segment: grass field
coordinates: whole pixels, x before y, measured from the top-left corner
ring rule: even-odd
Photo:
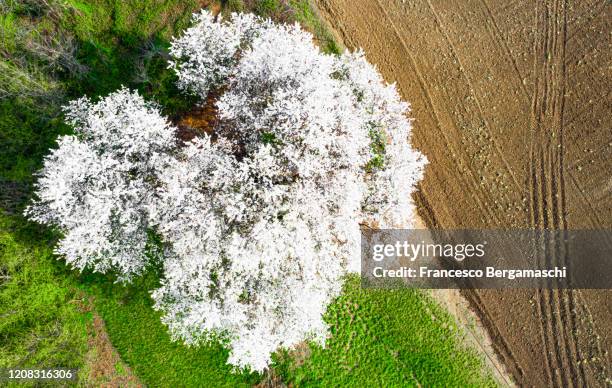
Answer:
[[[87,324],[91,318],[91,314],[82,312],[78,309],[78,302],[84,297],[83,293],[76,285],[74,278],[64,264],[54,258],[45,237],[40,236],[39,231],[16,226],[12,220],[2,217],[0,224],[0,367],[18,366],[23,367],[44,367],[49,368],[64,365],[68,368],[80,369],[83,365],[83,357],[86,352],[87,336]]]
[[[188,25],[190,14],[199,8],[195,1],[8,1],[0,6],[0,202],[0,367],[67,367],[88,371],[88,348],[94,311],[102,317],[110,340],[123,360],[140,381],[151,386],[247,386],[263,382],[280,382],[303,386],[385,385],[470,386],[494,385],[478,356],[461,346],[461,334],[450,317],[420,291],[362,290],[356,278],[348,279],[343,295],[329,308],[326,319],[332,329],[325,349],[305,344],[297,350],[277,352],[273,369],[264,375],[232,370],[226,363],[227,352],[218,343],[192,349],[172,341],[152,306],[148,292],[158,280],[154,270],[130,286],[115,284],[113,276],[74,273],[52,254],[55,233],[27,222],[19,215],[31,194],[33,175],[57,136],[70,131],[62,122],[61,105],[84,94],[94,97],[106,94],[122,85],[137,89],[148,98],[159,102],[168,116],[177,117],[194,105],[194,100],[179,94],[174,85],[174,76],[166,67],[166,49],[170,38]],[[308,1],[229,1],[213,5],[226,13],[232,10],[249,10],[283,21],[298,21],[313,32],[319,44],[328,52],[337,53],[338,47],[310,8]],[[79,376],[81,384],[93,384],[86,372]]]

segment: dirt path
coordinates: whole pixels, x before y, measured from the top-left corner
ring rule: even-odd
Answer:
[[[145,387],[135,375],[131,369],[121,358],[119,354],[112,344],[109,337],[103,320],[95,310],[93,300],[88,298],[83,295],[82,299],[77,302],[79,309],[84,313],[91,313],[92,319],[87,328],[88,332],[88,350],[84,359],[84,366],[79,372],[79,379],[78,386],[97,387],[113,388],[114,387]]]
[[[456,2],[429,0],[316,0],[319,10],[348,48],[363,47],[369,60],[377,65],[388,81],[396,82],[405,99],[411,102],[415,121],[413,144],[431,160],[417,197],[421,216],[429,227],[454,227],[567,229],[612,227],[612,135],[611,126],[612,100],[609,86],[612,80],[612,5],[606,1],[512,1],[472,0]],[[519,385],[542,386],[602,386],[611,378],[612,320],[612,291],[601,291],[491,290],[464,292],[494,341],[495,349]],[[567,264],[563,246],[554,246],[538,252],[541,262]]]

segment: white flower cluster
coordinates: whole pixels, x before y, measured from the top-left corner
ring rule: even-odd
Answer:
[[[148,263],[147,246],[149,227],[147,206],[152,202],[154,190],[153,182],[164,164],[162,160],[172,153],[175,147],[175,130],[158,112],[155,106],[146,102],[135,93],[123,89],[94,104],[86,98],[73,101],[65,108],[67,120],[75,129],[76,135],[62,136],[58,141],[59,147],[51,152],[46,158],[36,186],[38,199],[34,204],[26,209],[26,214],[35,221],[57,226],[64,234],[55,252],[65,257],[68,263],[79,269],[89,267],[98,272],[116,270],[121,280],[128,280],[133,276],[142,273]]]
[[[124,276],[140,272],[146,262],[145,250],[147,231],[153,228],[165,242],[162,285],[152,295],[174,337],[192,345],[218,335],[228,340],[231,364],[262,371],[270,362],[270,354],[280,347],[291,347],[306,339],[323,342],[328,330],[321,317],[330,301],[339,294],[344,274],[360,269],[360,224],[378,227],[410,227],[414,209],[410,195],[423,170],[425,159],[409,146],[410,122],[405,116],[408,107],[359,52],[338,57],[322,54],[312,42],[312,36],[296,26],[277,25],[250,15],[233,15],[229,21],[217,21],[206,11],[194,17],[195,25],[174,41],[171,51],[175,58],[171,64],[179,78],[180,87],[205,99],[212,90],[220,91],[217,103],[219,119],[212,136],[202,135],[178,148],[171,127],[139,97],[122,89],[94,105],[81,99],[69,106],[69,118],[81,135],[60,139],[60,148],[47,158],[38,189],[40,200],[28,211],[35,220],[58,225],[66,234],[58,250],[81,268],[88,265],[102,272],[114,267]]]
[[[179,76],[178,86],[195,93],[205,98],[210,89],[222,86],[229,76],[238,59],[240,48],[264,25],[271,26],[271,21],[263,21],[251,14],[233,14],[231,23],[215,23],[215,17],[209,12],[204,11],[194,15],[193,23],[203,28],[190,28],[184,32],[182,37],[173,41],[170,48],[170,54],[175,59],[170,61],[170,66]]]

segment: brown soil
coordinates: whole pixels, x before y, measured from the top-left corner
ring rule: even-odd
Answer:
[[[79,308],[84,312],[90,312],[93,316],[93,320],[88,326],[88,351],[85,358],[85,365],[81,372],[84,376],[80,376],[80,385],[102,387],[142,387],[144,386],[125,363],[121,359],[118,353],[112,344],[106,331],[104,321],[93,309],[93,302],[83,297],[79,304]]]
[[[416,198],[420,214],[429,227],[456,228],[510,228],[567,229],[612,227],[612,146],[610,85],[612,80],[611,53],[612,8],[607,0],[564,1],[509,1],[473,0],[452,2],[440,0],[316,0],[319,10],[347,48],[363,47],[369,60],[375,63],[388,81],[396,82],[404,98],[411,102],[414,122],[413,145],[427,155],[430,162]],[[463,292],[493,340],[493,347],[518,385],[533,386],[602,386],[611,384],[612,291],[478,290]],[[567,258],[554,251],[540,259],[563,264]]]
[[[174,123],[178,129],[177,137],[184,142],[190,141],[196,137],[205,133],[209,135],[214,135],[214,129],[218,119],[216,103],[221,92],[219,91],[213,91],[208,96],[205,102],[178,118]]]

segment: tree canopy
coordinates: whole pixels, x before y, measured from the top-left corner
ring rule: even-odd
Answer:
[[[172,43],[170,66],[176,71],[179,87],[205,101],[211,92],[218,93],[218,119],[210,134],[202,134],[185,143],[176,138],[177,129],[166,120],[153,103],[145,102],[137,93],[122,89],[94,103],[84,97],[66,106],[66,118],[76,134],[59,138],[57,147],[46,159],[37,184],[37,199],[25,212],[34,220],[58,227],[64,234],[56,250],[73,266],[102,272],[115,271],[123,281],[143,272],[152,257],[151,232],[160,235],[163,251],[159,255],[163,269],[161,286],[151,294],[174,338],[190,344],[221,338],[230,348],[230,364],[262,371],[269,363],[271,354],[280,347],[291,347],[306,339],[324,342],[328,330],[322,316],[328,304],[339,295],[344,275],[360,268],[360,226],[365,225],[381,228],[410,227],[415,210],[410,195],[422,174],[425,158],[409,146],[411,123],[406,116],[409,106],[402,101],[394,85],[388,85],[360,51],[337,56],[322,54],[310,35],[297,25],[281,25],[247,14],[234,14],[229,20],[218,20],[205,10],[194,16],[194,25]]]

